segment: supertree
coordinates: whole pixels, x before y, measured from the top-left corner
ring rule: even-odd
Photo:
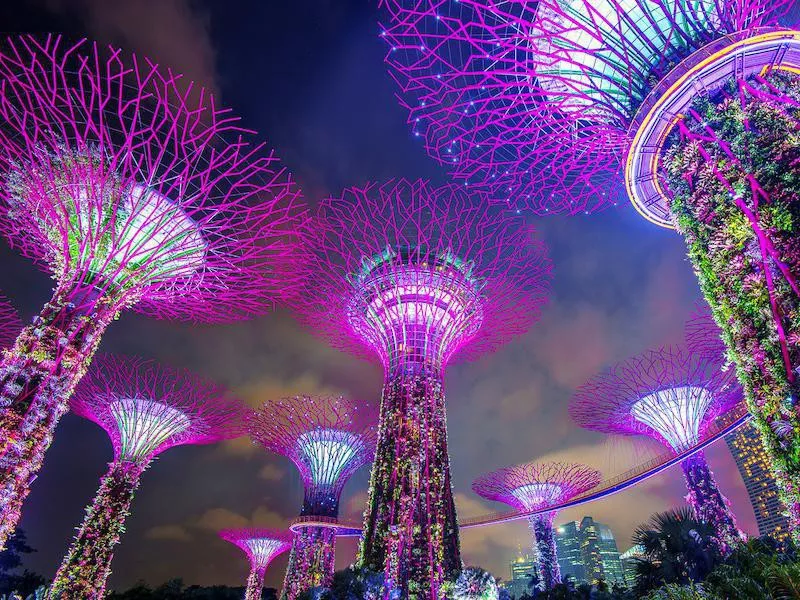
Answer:
[[[503,468],[479,477],[473,482],[472,489],[479,495],[490,500],[503,502],[521,511],[538,511],[567,501],[597,486],[602,478],[600,472],[584,465],[559,462],[531,462],[512,467]],[[553,525],[557,511],[553,510],[529,516],[529,524],[533,535],[538,564],[539,578],[544,589],[549,589],[561,582]]]
[[[70,45],[57,36],[8,38],[0,57],[0,227],[10,243],[50,273],[55,281],[53,297],[0,361],[0,548],[18,521],[20,508],[74,387],[84,373],[107,326],[126,308],[162,318],[223,322],[263,313],[296,289],[297,243],[307,221],[298,190],[281,164],[228,110],[219,108],[211,95],[150,62],[84,41]]]
[[[276,557],[290,548],[292,544],[292,536],[291,532],[281,530],[257,528],[247,528],[243,529],[229,529],[220,531],[219,536],[223,539],[236,545],[247,555],[251,566],[246,588],[244,600],[261,600],[265,574],[269,565]]]
[[[384,573],[386,589],[400,588],[398,593],[439,598],[443,581],[461,570],[458,529],[451,489],[443,382],[445,368],[457,356],[475,356],[499,346],[510,336],[523,333],[535,321],[544,302],[550,267],[542,244],[534,240],[532,228],[500,204],[491,204],[485,194],[472,192],[460,186],[431,187],[427,182],[398,180],[346,189],[341,198],[323,200],[315,226],[319,231],[309,260],[307,289],[297,304],[310,327],[338,347],[365,356],[377,356],[385,367],[377,448],[359,554],[360,565]]]
[[[722,338],[722,331],[715,321],[707,305],[697,304],[685,324],[684,333],[687,348],[692,353],[712,361],[726,361],[727,348]]]
[[[13,306],[4,296],[0,295],[0,350],[10,347],[14,342],[17,336],[22,328],[22,324],[19,315]]]
[[[494,195],[539,213],[588,212],[616,203],[623,187],[636,209],[652,223],[677,229],[686,240],[693,267],[727,345],[793,521],[796,541],[800,536],[800,292],[796,275],[800,272],[798,142],[800,98],[800,32],[778,28],[791,0],[540,0],[383,0],[386,18],[382,33],[390,45],[387,61],[401,88],[416,134],[424,136],[430,152],[468,183],[490,186]]]
[[[676,454],[685,452],[704,440],[710,427],[716,419],[742,401],[741,389],[720,369],[721,363],[696,356],[679,347],[665,347],[630,358],[597,375],[581,386],[574,395],[569,408],[573,420],[583,427],[602,432],[625,435],[646,435],[660,442]],[[720,491],[702,451],[698,451],[681,461],[688,491],[687,500],[698,519],[708,523],[716,530],[718,548],[726,554],[744,537],[737,528],[728,501]]]
[[[321,586],[328,587],[332,582],[334,570],[336,528],[319,524],[315,517],[329,520],[337,518],[341,493],[351,474],[374,459],[378,413],[368,405],[339,397],[296,396],[266,402],[248,419],[248,428],[251,438],[271,451],[289,458],[300,472],[304,483],[305,492],[300,521],[294,525],[295,534],[284,583],[282,597],[293,600],[306,590]]]
[[[48,599],[103,598],[107,578],[110,574],[114,549],[123,533],[133,497],[139,486],[141,475],[161,453],[174,446],[192,444],[208,444],[242,434],[243,406],[221,387],[183,370],[168,368],[146,360],[101,356],[78,387],[69,404],[73,412],[95,422],[105,430],[112,442],[114,457],[93,501],[87,508],[84,520],[52,583]]]

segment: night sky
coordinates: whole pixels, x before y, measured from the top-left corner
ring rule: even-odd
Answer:
[[[394,97],[393,84],[384,67],[376,3],[329,0],[282,2],[258,0],[40,0],[0,3],[0,17],[8,32],[61,32],[115,44],[144,55],[213,89],[223,102],[241,116],[245,126],[259,131],[296,175],[310,203],[345,186],[394,177],[427,177],[444,184],[448,178],[406,126],[406,113]],[[462,518],[507,508],[478,498],[470,489],[473,478],[488,470],[529,460],[566,457],[598,467],[609,477],[661,451],[658,447],[584,431],[571,423],[566,406],[574,389],[603,367],[657,345],[680,342],[683,324],[700,295],[679,236],[643,221],[629,205],[595,215],[535,220],[554,262],[554,278],[550,303],[529,333],[475,363],[452,365],[446,376],[451,461],[457,506]],[[187,583],[243,585],[247,569],[243,553],[215,536],[218,528],[244,525],[285,526],[300,510],[303,483],[290,462],[239,440],[212,447],[184,447],[168,450],[144,476],[113,565],[110,587],[121,590],[142,579],[153,585],[178,576]],[[380,367],[331,350],[282,311],[242,324],[212,327],[158,321],[127,312],[106,333],[100,351],[137,355],[188,368],[228,386],[252,404],[283,395],[337,393],[378,402],[382,375]],[[63,420],[24,510],[22,524],[37,552],[26,565],[51,578],[113,452],[102,429],[69,414]],[[633,529],[653,513],[680,504],[685,493],[680,468],[674,468],[633,490],[560,514],[555,524],[589,515],[612,526],[621,551],[627,550]],[[508,562],[531,541],[525,520],[462,532],[463,559],[508,579]],[[0,288],[29,320],[50,296],[49,277],[0,242]],[[756,533],[754,517],[735,466],[723,442],[706,454],[746,533]],[[344,489],[342,516],[359,519],[366,496],[368,469],[362,469]],[[342,568],[354,560],[355,540],[341,540],[337,546],[337,564]],[[267,571],[267,584],[279,587],[287,560],[285,555]]]

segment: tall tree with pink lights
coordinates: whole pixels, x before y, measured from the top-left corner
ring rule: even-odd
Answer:
[[[535,512],[529,518],[538,564],[538,570],[542,588],[546,590],[561,582],[553,524],[557,511],[547,509],[572,499],[596,487],[602,479],[600,472],[585,465],[559,462],[531,462],[525,464],[501,469],[478,477],[473,483],[472,488],[475,493],[487,499],[503,502],[523,512]]]
[[[387,61],[400,86],[416,132],[425,138],[429,151],[465,182],[490,186],[494,195],[540,214],[590,212],[617,202],[623,188],[641,216],[658,225],[676,229],[685,239],[691,261],[730,353],[792,519],[795,538],[800,539],[800,309],[798,226],[800,222],[800,178],[796,164],[800,149],[796,133],[800,125],[800,32],[778,26],[792,2],[785,0],[629,0],[461,0],[384,0],[386,18],[382,34],[390,44]]]
[[[502,205],[491,204],[487,196],[457,186],[433,187],[424,181],[397,180],[347,189],[340,197],[323,200],[315,225],[319,231],[309,263],[307,289],[297,304],[309,325],[337,347],[381,359],[384,375],[377,448],[359,554],[359,564],[384,573],[387,589],[421,598],[441,598],[443,583],[461,569],[457,519],[451,490],[443,378],[450,361],[491,351],[512,336],[528,331],[545,301],[550,268],[543,245],[535,240],[532,228]]]
[[[720,370],[721,362],[704,359],[677,347],[666,347],[633,357],[592,378],[578,389],[570,404],[569,410],[574,421],[585,428],[608,433],[626,435],[647,435],[663,444],[677,455],[689,450],[704,440],[709,428],[717,418],[742,402],[741,388]],[[727,499],[722,494],[706,461],[704,453],[701,449],[681,461],[688,491],[687,500],[697,518],[712,525],[716,533],[715,543],[723,553],[727,553],[744,538],[737,527]]]
[[[292,536],[291,532],[279,530],[259,528],[246,528],[242,529],[229,529],[218,532],[221,538],[237,546],[247,555],[251,566],[245,593],[244,600],[261,600],[266,570],[272,561],[278,556],[292,547]]]
[[[342,490],[352,473],[373,460],[377,435],[377,412],[370,405],[338,397],[297,396],[265,402],[249,420],[248,429],[253,440],[271,451],[288,457],[300,471],[305,486],[305,496],[299,519],[291,526],[295,533],[284,583],[282,597],[294,600],[302,593],[314,587],[328,587],[332,582],[335,564],[336,522]]]
[[[71,44],[56,36],[7,39],[0,55],[0,228],[11,244],[50,273],[55,282],[53,296],[0,362],[0,548],[18,521],[20,508],[75,385],[85,372],[107,326],[126,308],[162,318],[221,323],[266,312],[296,288],[297,241],[304,228],[305,214],[298,191],[281,163],[228,110],[219,108],[211,95],[147,60],[84,41]]]
[[[71,547],[61,563],[47,597],[56,600],[103,597],[115,546],[119,543],[134,495],[139,486],[142,474],[160,454],[174,446],[192,444],[207,444],[243,434],[243,406],[221,387],[185,371],[164,367],[150,361],[105,356],[98,359],[77,389],[70,403],[73,412],[95,422],[105,430],[112,442],[114,458],[102,479],[93,503],[86,508],[86,516]]]

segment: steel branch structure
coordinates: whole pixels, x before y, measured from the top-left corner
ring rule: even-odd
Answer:
[[[631,358],[594,377],[578,389],[570,404],[570,413],[575,422],[585,428],[608,433],[626,435],[645,435],[657,440],[678,454],[700,443],[717,417],[725,413],[742,401],[741,389],[721,369],[721,360],[711,361],[689,353],[679,347],[666,347]],[[715,528],[720,549],[726,553],[742,539],[727,499],[721,493],[701,451],[681,462],[688,489],[687,500],[694,510],[698,518],[711,524]]]
[[[433,188],[426,182],[398,180],[345,190],[342,197],[323,200],[315,227],[319,231],[307,271],[307,290],[296,303],[305,322],[334,345],[363,356],[378,356],[385,372],[380,418],[379,438],[359,559],[364,566],[384,573],[388,588],[396,586],[401,594],[415,593],[419,598],[440,598],[443,581],[461,568],[457,524],[450,481],[443,379],[446,366],[456,357],[475,356],[501,345],[508,337],[525,332],[536,319],[545,300],[550,267],[542,244],[534,240],[532,229],[502,205],[490,204],[486,195],[455,186]]]
[[[563,503],[598,486],[602,479],[601,472],[584,465],[558,462],[532,462],[502,469],[478,477],[473,483],[472,488],[475,493],[487,499],[502,502],[522,511],[537,511]],[[553,525],[557,510],[529,516],[529,522],[538,559],[539,578],[543,589],[549,589],[561,582]]]
[[[191,444],[207,444],[242,434],[243,406],[223,389],[186,371],[164,367],[150,361],[103,356],[98,359],[71,399],[71,408],[75,413],[93,421],[105,430],[113,444],[114,458],[103,478],[93,503],[86,508],[86,516],[70,549],[59,567],[48,596],[55,600],[103,597],[115,547],[118,543],[142,474],[157,456],[173,446]]]
[[[247,555],[251,565],[244,600],[261,600],[265,574],[269,565],[276,557],[290,548],[292,544],[292,534],[288,531],[269,529],[248,528],[244,529],[229,529],[220,531],[219,536],[223,539],[236,545]]]
[[[684,336],[688,350],[693,354],[707,360],[720,362],[725,360],[727,349],[726,345],[722,338],[722,331],[715,321],[707,305],[698,303],[685,325]]]
[[[162,318],[202,321],[229,321],[267,312],[277,302],[291,296],[297,286],[298,238],[304,230],[306,217],[297,188],[276,157],[207,93],[147,60],[84,41],[71,44],[56,36],[7,39],[0,53],[0,226],[11,245],[35,261],[56,280],[54,295],[0,363],[0,548],[18,520],[20,507],[74,387],[84,373],[108,324],[127,308]]]
[[[305,495],[300,517],[337,518],[342,489],[352,474],[374,459],[377,435],[377,411],[369,405],[339,397],[296,396],[266,402],[249,418],[248,429],[253,440],[271,451],[289,458],[299,470],[304,481]],[[334,570],[336,529],[313,523],[313,519],[303,519],[294,526],[295,534],[285,579],[282,597],[294,600],[303,592],[317,586],[331,586]]]
[[[796,244],[800,212],[796,130],[800,121],[800,32],[778,27],[793,3],[788,0],[539,0],[383,0],[385,20],[381,31],[389,46],[387,61],[401,89],[416,134],[424,137],[430,153],[453,168],[454,175],[468,183],[489,186],[494,196],[541,214],[590,212],[617,201],[623,179],[627,195],[642,216],[657,225],[676,228],[687,242],[690,257],[745,392],[792,520],[796,542],[800,537],[800,331],[800,250]]]
[[[15,342],[17,336],[22,328],[22,323],[18,313],[9,300],[0,294],[0,350],[8,348]]]

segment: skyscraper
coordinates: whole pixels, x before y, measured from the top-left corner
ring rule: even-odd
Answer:
[[[768,535],[780,541],[785,540],[789,534],[787,517],[782,514],[782,508],[775,480],[770,470],[767,456],[761,443],[759,433],[752,424],[747,423],[725,437],[726,442],[734,458],[748,493],[756,518],[759,535]]]
[[[625,578],[619,553],[613,533],[607,525],[595,521],[592,517],[586,516],[580,522],[574,521],[563,524],[556,529],[556,540],[559,566],[561,570],[562,577],[571,576],[578,582],[597,582],[601,577],[608,583],[625,583]]]
[[[511,578],[502,585],[512,597],[519,598],[523,595],[530,592],[529,584],[532,576],[537,575],[537,561],[535,556],[528,554],[521,554],[509,564]]]
[[[620,561],[621,561],[626,583],[628,587],[632,587],[636,581],[636,568],[637,560],[644,557],[643,546],[635,545],[620,555]]]
[[[571,521],[561,525],[556,528],[556,538],[557,554],[562,580],[568,576],[578,582],[586,580],[585,570],[581,550],[581,538],[580,523],[576,521]]]

